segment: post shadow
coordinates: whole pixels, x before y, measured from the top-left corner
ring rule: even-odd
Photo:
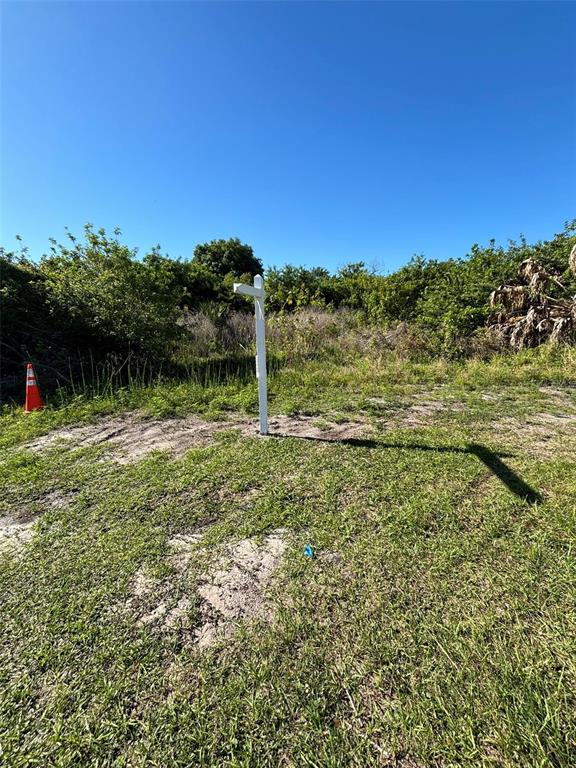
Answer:
[[[541,494],[524,481],[524,480],[501,459],[512,457],[516,454],[501,452],[497,453],[482,445],[474,443],[470,443],[465,447],[436,446],[416,443],[388,443],[366,438],[346,438],[336,439],[299,435],[293,435],[277,433],[268,433],[270,438],[290,438],[320,442],[349,445],[353,447],[374,448],[404,449],[428,451],[439,453],[462,453],[474,455],[514,494],[529,504],[533,504],[542,502]]]
[[[487,468],[491,470],[510,491],[531,504],[542,502],[542,495],[529,485],[503,461],[501,460],[501,456],[506,455],[493,452],[483,445],[473,443],[468,445],[468,451],[477,457]]]

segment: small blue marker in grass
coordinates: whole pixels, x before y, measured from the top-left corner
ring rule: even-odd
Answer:
[[[310,544],[307,544],[304,549],[304,554],[306,558],[310,559],[314,556],[314,552],[313,549]]]

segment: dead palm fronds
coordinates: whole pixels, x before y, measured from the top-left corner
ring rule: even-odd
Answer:
[[[575,244],[571,250],[569,258],[569,267],[574,276],[576,276],[576,246]]]
[[[513,349],[518,349],[537,346],[546,341],[557,343],[573,340],[576,336],[576,297],[558,298],[550,295],[550,289],[554,284],[567,294],[565,286],[553,275],[534,259],[530,258],[519,264],[518,279],[498,287],[490,296],[490,304],[494,311],[488,320],[488,326],[493,330]],[[569,268],[576,277],[576,246],[573,246],[569,258]]]

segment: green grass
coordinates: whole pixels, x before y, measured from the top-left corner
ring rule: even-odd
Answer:
[[[180,415],[193,411],[215,419],[231,409],[255,413],[255,386],[241,382],[205,387],[178,385],[128,391],[27,416],[8,411],[1,417],[0,514],[31,504],[44,511],[32,542],[18,555],[0,557],[0,755],[5,766],[334,766],[571,766],[576,762],[576,637],[574,536],[576,529],[576,433],[568,428],[548,455],[535,450],[529,432],[502,433],[494,424],[505,414],[527,424],[539,412],[576,412],[576,400],[568,387],[561,407],[541,386],[576,384],[574,357],[543,352],[485,362],[409,364],[394,360],[356,360],[341,365],[316,362],[278,372],[271,382],[271,411],[313,413],[319,420],[363,417],[374,426],[367,442],[330,443],[293,438],[260,440],[228,431],[176,461],[159,452],[126,466],[114,463],[101,447],[31,454],[22,447],[29,438],[60,425],[89,421],[102,414],[140,408],[151,416]],[[123,610],[135,574],[142,566],[169,579],[168,540],[174,533],[192,531],[210,521],[213,544],[286,527],[290,543],[273,591],[275,622],[244,625],[233,639],[200,654],[177,633],[159,634],[139,625]],[[423,427],[401,429],[395,420],[409,403],[431,398],[461,403],[461,410],[435,413]],[[42,507],[42,498],[52,491],[71,499],[68,507]],[[310,561],[302,555],[308,541],[319,555]],[[542,499],[534,504],[522,496],[527,487]]]

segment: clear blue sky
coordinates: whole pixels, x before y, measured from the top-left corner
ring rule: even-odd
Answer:
[[[576,6],[571,3],[432,3],[339,3],[2,2],[1,243],[10,248],[19,232],[35,257],[47,249],[49,235],[64,240],[64,225],[78,232],[86,221],[108,228],[121,226],[126,243],[145,249],[159,242],[171,256],[190,257],[195,243],[234,235],[249,243],[265,264],[301,263],[334,268],[359,259],[392,270],[419,252],[436,259],[465,255],[470,245],[493,237],[502,242],[523,232],[530,240],[549,237],[576,215]]]

